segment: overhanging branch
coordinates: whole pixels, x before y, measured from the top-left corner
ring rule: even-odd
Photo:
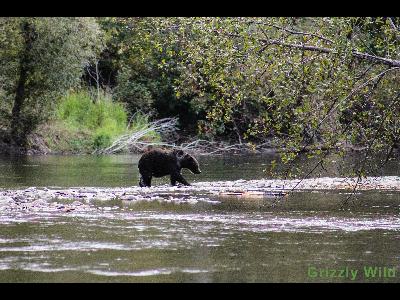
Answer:
[[[286,43],[282,41],[273,39],[255,39],[264,44],[264,47],[258,52],[261,53],[266,49],[268,45],[276,45],[284,47],[293,48],[305,51],[310,51],[329,54],[338,52],[334,49],[304,44]],[[390,67],[400,67],[400,60],[395,60],[368,54],[360,52],[354,50],[350,53],[357,59],[366,60],[386,65]],[[223,34],[230,37],[243,38],[241,35],[230,33],[225,33],[218,30],[213,31],[218,34]]]
[[[285,43],[278,40],[274,40],[260,39],[259,41],[264,43],[266,45],[277,45],[285,47],[294,48],[306,51],[312,51],[322,53],[336,53],[336,50],[324,47],[319,47],[310,45]],[[400,61],[381,57],[360,52],[353,50],[352,55],[356,58],[364,60],[368,60],[374,62],[376,62],[387,65],[391,67],[400,67]]]

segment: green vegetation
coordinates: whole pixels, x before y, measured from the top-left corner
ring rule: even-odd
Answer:
[[[45,137],[47,143],[53,151],[64,152],[76,152],[80,153],[85,152],[90,153],[97,149],[104,148],[111,145],[112,142],[121,135],[136,132],[147,127],[149,123],[147,116],[139,113],[134,116],[129,124],[127,114],[122,104],[112,100],[111,96],[102,91],[97,99],[87,91],[82,90],[77,92],[71,92],[61,99],[55,111],[55,116],[49,124],[40,128],[41,135]],[[154,132],[149,132],[144,139],[157,142],[160,138],[158,134]]]
[[[209,140],[252,145],[266,144],[273,140],[276,146],[288,150],[281,155],[284,162],[292,162],[303,152],[323,158],[333,149],[342,150],[348,146],[365,149],[365,158],[357,172],[363,175],[365,164],[373,154],[383,155],[383,164],[392,157],[399,146],[400,88],[400,17],[344,18],[313,18],[309,17],[271,18],[238,17],[232,18],[203,17],[199,18],[131,18],[111,17],[89,18],[25,18],[0,18],[0,142],[24,146],[28,136],[44,127],[63,128],[83,138],[64,138],[78,148],[92,149],[105,146],[123,132],[122,120],[141,112],[153,120],[166,117],[178,117],[182,135]],[[66,95],[69,90],[94,89],[95,106],[91,106],[82,93]],[[112,113],[106,103],[122,103],[126,117],[118,109]],[[109,100],[98,101],[101,95]]]
[[[90,63],[103,48],[101,40],[101,30],[94,18],[35,18],[31,17],[15,18],[8,18],[2,17],[0,21],[0,75],[1,81],[0,88],[2,97],[0,115],[2,126],[8,130],[5,134],[12,144],[22,147],[26,145],[28,135],[40,124],[46,122],[53,111],[58,98],[64,94],[68,89],[79,86],[84,66]]]
[[[57,119],[61,120],[64,122],[66,129],[88,131],[93,132],[92,143],[95,148],[107,146],[113,138],[125,132],[127,124],[127,116],[125,111],[121,104],[112,102],[111,98],[105,94],[102,94],[94,103],[88,92],[69,93],[65,98],[63,98],[56,111]]]

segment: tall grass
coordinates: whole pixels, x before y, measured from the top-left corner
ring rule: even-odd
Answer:
[[[50,143],[51,145],[55,146],[56,150],[63,151],[85,152],[109,146],[120,135],[139,130],[148,124],[147,116],[137,113],[130,121],[130,126],[128,126],[128,116],[122,104],[115,102],[109,94],[102,92],[99,97],[93,98],[89,91],[83,90],[75,92],[71,92],[61,99],[56,109],[56,122],[52,126],[58,138],[58,142],[54,137]],[[149,133],[148,140],[158,140],[160,136],[156,133]]]

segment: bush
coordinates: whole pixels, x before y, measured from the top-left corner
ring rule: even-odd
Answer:
[[[75,92],[71,92],[61,99],[56,109],[55,119],[45,128],[48,143],[54,151],[67,152],[91,152],[94,150],[104,148],[111,145],[113,141],[123,134],[132,133],[147,128],[149,123],[148,116],[138,112],[131,118],[128,125],[128,116],[123,104],[113,101],[111,96],[102,90],[97,98],[97,91],[92,91],[82,90]],[[154,132],[150,132],[146,135],[145,140],[152,141],[159,141],[160,137],[158,133]]]
[[[71,131],[88,131],[92,134],[91,143],[94,149],[108,146],[118,136],[126,132],[127,120],[127,114],[123,106],[119,103],[113,102],[111,96],[101,91],[99,98],[94,100],[88,91],[79,91],[70,93],[63,98],[59,104],[56,111],[56,118],[64,123],[66,128]]]

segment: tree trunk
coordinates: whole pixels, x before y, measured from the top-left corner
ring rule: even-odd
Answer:
[[[22,50],[20,62],[20,71],[16,91],[14,103],[12,110],[11,125],[11,137],[14,143],[19,146],[25,146],[26,142],[26,137],[27,133],[26,131],[27,125],[21,118],[21,113],[24,103],[26,95],[25,88],[29,70],[28,66],[29,60],[29,54],[31,50],[33,41],[33,33],[32,28],[28,22],[24,22],[21,26],[24,39],[24,49]]]

